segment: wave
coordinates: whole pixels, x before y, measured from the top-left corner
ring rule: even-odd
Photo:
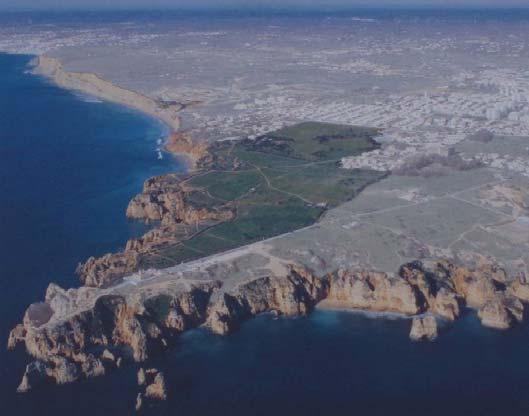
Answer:
[[[373,23],[377,21],[376,19],[371,18],[353,17],[352,16],[351,20],[357,22]]]
[[[82,101],[88,103],[102,103],[104,102],[96,97],[90,95],[79,93],[75,93],[75,96]]]
[[[388,320],[408,320],[413,318],[412,316],[406,315],[402,313],[394,312],[385,312],[373,311],[362,309],[351,309],[343,307],[336,307],[325,305],[318,305],[317,308],[322,311],[333,311],[344,312],[352,314],[361,315],[367,317],[367,318],[378,319],[382,318]]]

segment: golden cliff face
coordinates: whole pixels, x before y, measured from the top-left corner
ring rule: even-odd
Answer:
[[[273,312],[288,316],[296,316],[305,315],[311,312],[317,303],[326,297],[328,292],[328,280],[318,278],[305,268],[292,265],[287,276],[279,277],[274,276],[262,278],[240,285],[235,292],[222,294],[217,301],[211,304],[208,310],[207,324],[215,333],[226,334],[237,329],[242,322],[260,313]]]
[[[182,154],[188,157],[194,166],[202,165],[208,161],[211,157],[206,143],[199,143],[192,140],[190,136],[183,132],[173,132],[168,139],[165,147],[168,152],[175,154]]]
[[[9,347],[14,348],[18,342],[23,342],[28,353],[36,359],[27,369],[19,390],[26,391],[34,385],[47,380],[60,384],[74,381],[84,377],[92,377],[102,375],[108,370],[120,365],[123,360],[142,362],[149,358],[151,352],[167,346],[170,339],[185,330],[201,325],[206,320],[206,311],[211,294],[218,285],[215,281],[206,284],[193,286],[187,292],[171,295],[162,295],[149,298],[140,303],[128,302],[124,297],[109,295],[98,297],[92,308],[68,317],[57,324],[36,326],[32,316],[25,320],[23,325],[16,328],[10,338]]]
[[[410,339],[414,341],[422,341],[424,340],[433,341],[437,338],[438,334],[438,328],[437,321],[433,315],[425,315],[427,316],[413,318],[412,325],[410,332]]]
[[[132,199],[127,208],[126,214],[128,218],[150,222],[160,222],[159,226],[148,232],[140,238],[129,240],[124,251],[103,256],[99,258],[91,257],[85,263],[78,266],[77,273],[85,286],[96,287],[106,287],[114,283],[123,277],[138,270],[142,254],[152,252],[161,246],[174,244],[179,241],[179,229],[186,225],[197,226],[201,224],[228,221],[233,217],[234,213],[231,207],[224,205],[208,208],[194,204],[192,200],[192,194],[200,191],[182,186],[179,176],[173,174],[169,174],[151,178],[146,181],[142,192]]]
[[[416,317],[412,324],[411,339],[432,340],[437,337],[437,319],[454,320],[460,315],[463,306],[476,309],[483,325],[499,329],[506,329],[522,319],[529,286],[526,282],[520,280],[508,281],[502,270],[494,266],[483,266],[474,270],[456,266],[446,261],[412,262],[403,266],[395,276],[372,271],[340,270],[320,277],[301,265],[289,264],[283,274],[256,278],[225,289],[222,282],[213,280],[190,284],[187,289],[148,291],[142,298],[111,295],[93,296],[100,289],[82,288],[65,291],[54,285],[49,287],[45,302],[33,305],[28,309],[23,323],[13,330],[9,339],[10,349],[23,342],[26,349],[36,360],[28,366],[19,389],[23,392],[46,379],[61,384],[87,377],[98,376],[122,364],[123,359],[142,363],[157,351],[167,348],[173,338],[184,331],[203,325],[220,334],[227,334],[238,329],[243,322],[258,314],[272,312],[288,316],[308,315],[316,306],[383,312],[393,312]],[[75,304],[91,297],[95,299],[92,306],[78,312]]]
[[[412,315],[421,312],[421,306],[411,285],[403,279],[399,278],[391,278],[384,273],[372,272],[352,272],[341,270],[330,279],[330,286],[329,295],[325,301],[326,305],[346,309],[361,309],[382,312],[399,312],[408,315]]]
[[[211,220],[216,221],[223,221],[232,218],[232,211],[228,208],[223,206],[213,207],[210,209],[198,206],[192,202],[192,194],[200,192],[182,185],[177,175],[173,174],[168,174],[151,178],[145,182],[143,192],[139,194],[131,200],[127,208],[126,214],[128,218],[149,221],[160,221],[163,226],[179,223],[190,224]]]

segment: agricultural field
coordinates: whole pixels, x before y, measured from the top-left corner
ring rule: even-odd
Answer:
[[[218,142],[211,149],[214,159],[209,168],[197,173],[184,181],[185,186],[198,190],[215,205],[226,204],[234,208],[236,213],[233,219],[204,229],[189,239],[165,248],[143,260],[143,267],[163,267],[216,253],[289,232],[311,225],[319,219],[326,210],[354,198],[362,189],[384,177],[384,173],[368,170],[348,170],[341,168],[339,162],[343,156],[354,155],[375,149],[380,145],[373,139],[379,132],[375,129],[310,122],[288,127],[252,140]]]

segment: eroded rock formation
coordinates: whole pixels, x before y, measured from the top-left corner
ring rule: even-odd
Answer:
[[[516,323],[522,321],[524,308],[520,300],[513,296],[509,296],[504,294],[496,294],[493,298],[487,301],[478,311],[478,315],[483,325],[497,329],[507,329],[511,327]]]
[[[23,342],[28,353],[37,359],[28,366],[19,390],[26,391],[34,385],[48,379],[60,384],[75,381],[82,377],[92,377],[103,375],[106,369],[117,366],[120,359],[142,362],[148,358],[151,351],[163,348],[168,345],[168,339],[187,329],[198,326],[204,322],[210,296],[219,283],[211,282],[193,286],[187,291],[173,295],[157,295],[146,299],[142,302],[128,301],[123,297],[111,295],[98,297],[92,307],[84,311],[63,317],[61,321],[41,323],[31,319],[24,319],[23,332],[20,326],[15,329],[16,335],[10,337],[9,347],[14,348],[18,342]]]
[[[425,340],[432,341],[436,339],[438,335],[438,331],[437,322],[434,316],[430,315],[419,317],[413,318],[412,325],[410,333],[410,339],[417,341]]]
[[[162,247],[175,244],[182,239],[188,238],[204,226],[226,221],[232,218],[234,214],[233,209],[228,204],[206,205],[195,202],[202,199],[204,191],[191,188],[182,184],[181,178],[174,174],[168,174],[151,178],[146,181],[142,192],[131,200],[126,211],[127,217],[138,220],[161,222],[160,226],[148,232],[140,238],[129,240],[124,251],[103,256],[99,258],[91,257],[84,264],[80,264],[76,271],[85,286],[96,287],[107,287],[123,277],[138,270],[141,262],[142,256],[146,256]],[[188,230],[192,227],[193,231]]]
[[[381,312],[398,312],[408,315],[412,315],[422,312],[422,307],[413,288],[406,280],[399,277],[389,277],[386,273],[370,272],[352,272],[344,270],[340,270],[334,275],[330,277],[330,287],[329,294],[324,303],[329,306],[347,309],[359,309],[376,311]]]
[[[138,269],[139,263],[139,250],[124,250],[126,251],[111,254],[107,254],[99,258],[91,257],[84,263],[78,265],[76,272],[80,277],[81,281],[85,286],[94,287],[104,287],[127,275],[132,273]]]
[[[459,267],[446,261],[431,261],[405,263],[395,275],[363,270],[341,270],[320,276],[300,264],[285,265],[284,271],[226,285],[221,281],[201,279],[200,283],[193,280],[175,285],[162,286],[156,285],[133,296],[107,294],[97,295],[102,290],[85,287],[66,291],[51,284],[44,301],[29,307],[22,323],[13,330],[7,343],[12,349],[19,343],[24,343],[27,350],[36,360],[28,366],[19,389],[22,392],[47,379],[60,384],[101,375],[124,360],[143,362],[155,352],[167,347],[173,337],[189,329],[205,325],[218,334],[227,334],[237,329],[245,320],[263,312],[275,312],[288,316],[307,315],[317,306],[399,313],[411,316],[422,315],[413,320],[410,336],[414,339],[434,339],[437,335],[437,319],[452,321],[460,315],[463,307],[475,308],[483,324],[492,328],[505,329],[522,320],[527,291],[526,283],[518,278],[511,282],[503,270],[495,265],[482,265],[474,269]],[[144,373],[138,376],[143,384],[148,376]]]
[[[156,369],[150,369],[146,371],[147,380],[146,382],[145,397],[156,400],[166,400],[167,396],[167,389],[164,374]]]
[[[209,310],[207,324],[215,333],[226,334],[238,328],[241,322],[251,317],[261,313],[274,311],[287,316],[294,316],[305,315],[312,311],[315,305],[327,296],[328,286],[328,280],[318,278],[305,268],[295,266],[291,266],[289,275],[281,277],[272,276],[262,278],[240,285],[235,293],[222,293],[216,302],[212,304]]]
[[[161,176],[153,177],[145,181],[143,191],[134,198],[129,204],[126,212],[127,218],[138,219],[142,219],[148,221],[161,221],[162,225],[169,225],[177,223],[181,223],[192,224],[208,220],[212,220],[216,221],[230,219],[233,211],[224,205],[214,205],[207,207],[193,201],[198,199],[205,192],[195,189],[183,185],[181,179],[175,174],[167,174]]]
[[[168,392],[164,374],[157,369],[153,368],[145,370],[144,368],[140,368],[138,372],[138,385],[143,388],[141,392],[138,393],[136,400],[135,407],[136,411],[140,411],[143,406],[144,399],[157,400],[166,400]]]
[[[194,165],[207,163],[211,156],[208,150],[208,146],[206,143],[202,143],[192,140],[188,134],[184,132],[173,132],[169,137],[165,146],[167,151],[176,154],[183,154],[190,158]]]

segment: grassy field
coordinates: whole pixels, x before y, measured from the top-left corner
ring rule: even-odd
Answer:
[[[236,215],[234,219],[206,229],[192,238],[159,251],[142,259],[142,267],[164,267],[223,251],[308,226],[316,222],[325,210],[338,205],[352,198],[368,185],[381,179],[385,174],[368,170],[345,170],[340,167],[339,160],[343,157],[375,149],[379,146],[373,139],[379,132],[375,129],[310,122],[288,127],[253,140],[244,140],[236,142],[219,142],[211,149],[216,158],[211,169],[185,180],[185,184],[208,196],[205,201],[228,204],[236,209]]]
[[[373,139],[379,132],[377,129],[311,122],[307,122],[284,128],[251,141],[247,140],[245,144],[248,149],[262,151],[307,161],[326,161],[358,154],[372,149],[377,146]]]

